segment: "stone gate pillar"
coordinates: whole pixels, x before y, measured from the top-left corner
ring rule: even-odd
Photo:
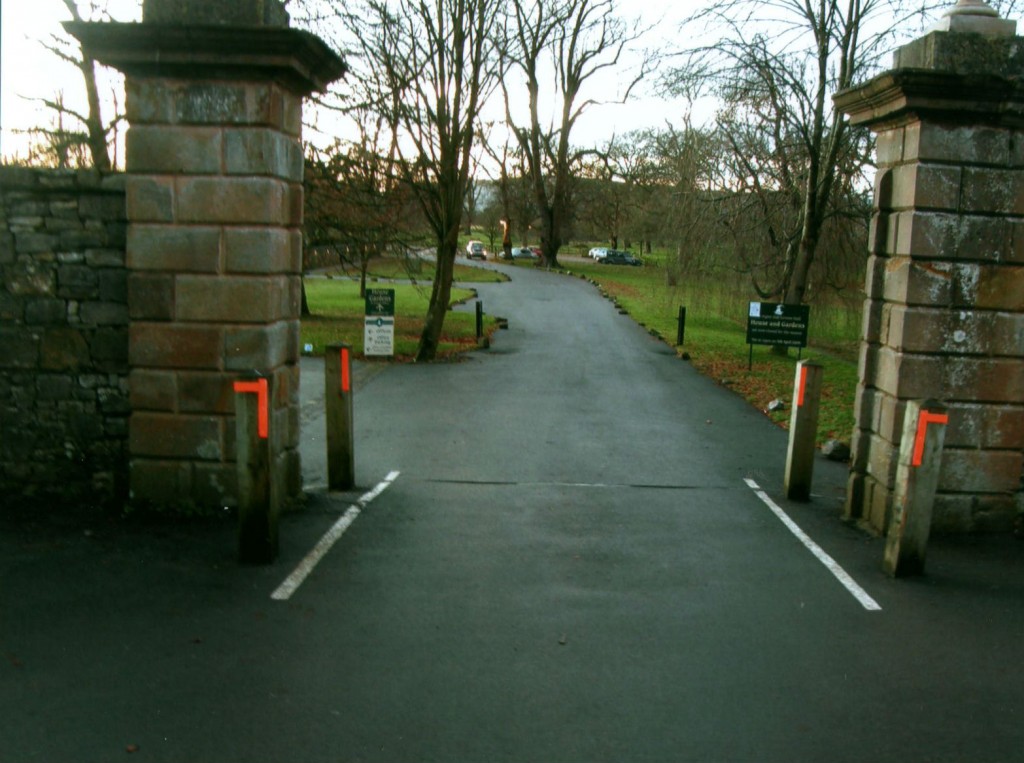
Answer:
[[[933,522],[938,531],[1008,530],[1021,508],[1024,452],[1024,44],[1015,34],[1015,22],[1003,20],[981,0],[962,0],[932,32],[896,51],[894,69],[858,87],[838,94],[834,100],[854,125],[866,125],[877,133],[878,169],[875,210],[871,229],[852,464],[845,512],[883,532],[892,502],[904,410],[910,399],[935,398],[949,403],[950,413]]]
[[[91,56],[126,73],[128,131],[126,140],[129,290],[130,434],[130,486],[132,501],[177,506],[231,506],[236,500],[233,379],[254,369],[272,376],[271,447],[276,476],[289,498],[301,493],[298,386],[303,152],[300,139],[303,96],[343,75],[344,63],[313,35],[287,28],[288,18],[279,0],[145,0],[141,24],[84,23],[66,25]]]

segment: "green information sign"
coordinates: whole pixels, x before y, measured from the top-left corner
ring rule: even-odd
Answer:
[[[365,299],[365,316],[394,316],[395,312],[395,289],[367,289]]]
[[[365,300],[364,335],[364,356],[394,356],[395,302],[395,289],[367,289]]]
[[[777,345],[802,348],[806,346],[809,318],[809,305],[788,305],[775,303],[751,302],[749,306],[746,342],[751,345]]]

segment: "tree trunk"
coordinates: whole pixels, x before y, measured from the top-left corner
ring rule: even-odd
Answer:
[[[89,112],[87,124],[88,132],[88,143],[95,168],[102,172],[111,172],[111,163],[107,149],[106,136],[102,123],[97,85],[95,75],[95,65],[92,58],[83,56],[82,70],[86,85]]]
[[[86,122],[88,146],[93,159],[94,168],[102,172],[109,172],[111,168],[110,158],[107,150],[106,135],[103,124],[96,80],[94,59],[85,54],[83,49],[82,60],[78,65],[82,73],[86,89],[88,108],[88,112]],[[64,3],[75,22],[81,22],[82,18],[79,12],[75,0],[64,0]]]
[[[555,226],[552,213],[543,215],[543,222],[541,236],[541,247],[544,263],[547,268],[561,268],[557,258],[560,242],[555,230]]]
[[[811,209],[805,217],[805,221],[796,258],[795,258],[785,298],[786,304],[803,304],[805,299],[809,281],[809,275],[814,259],[823,224],[821,211]]]
[[[445,318],[451,301],[451,288],[457,246],[453,243],[447,243],[439,248],[437,255],[437,265],[430,302],[417,349],[416,362],[426,362],[436,359]]]
[[[365,299],[366,295],[366,289],[369,260],[365,248],[361,249],[362,254],[360,260],[360,297]]]

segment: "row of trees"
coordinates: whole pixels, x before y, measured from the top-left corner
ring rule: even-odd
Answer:
[[[793,303],[806,301],[814,272],[842,287],[849,274],[833,272],[824,253],[846,252],[852,261],[862,258],[872,144],[866,132],[852,130],[831,105],[831,95],[868,77],[897,42],[896,34],[914,35],[948,3],[899,0],[720,0],[704,4],[685,21],[682,37],[700,41],[687,49],[662,52],[658,61],[639,50],[647,29],[618,15],[614,0],[356,0],[338,4],[312,0],[289,0],[288,11],[345,50],[353,71],[340,94],[320,103],[344,120],[348,137],[308,156],[308,248],[341,244],[361,263],[395,245],[406,246],[427,230],[438,268],[418,351],[421,361],[435,357],[448,304],[460,228],[483,206],[480,219],[489,229],[498,218],[535,226],[547,266],[558,266],[558,252],[574,232],[587,231],[620,246],[619,238],[676,247],[673,272],[702,272],[724,261],[747,274],[760,296]],[[643,81],[695,102],[710,97],[716,105],[713,120],[697,123],[684,116],[661,127],[611,139],[605,146],[577,146],[573,129],[594,99],[595,85],[614,71],[622,101]],[[76,115],[87,126],[81,135],[98,167],[110,166],[105,148],[110,128],[99,117],[92,61],[73,55],[84,75],[90,112]],[[504,118],[484,118],[496,102]],[[1016,2],[1003,2],[1003,13],[1016,12]],[[63,0],[76,19],[75,0]]]
[[[435,357],[448,307],[459,234],[484,158],[484,134],[502,135],[505,142],[485,141],[505,182],[498,186],[507,192],[510,178],[526,178],[533,218],[537,218],[545,262],[554,267],[569,223],[575,168],[587,151],[572,145],[572,129],[591,102],[584,94],[586,84],[604,70],[619,65],[626,50],[640,38],[641,29],[622,20],[615,12],[614,0],[405,0],[360,0],[337,11],[354,75],[337,109],[355,123],[363,146],[369,134],[381,136],[371,147],[383,160],[386,177],[373,182],[383,208],[394,208],[396,195],[404,192],[416,203],[422,223],[430,232],[437,263],[432,294],[416,357],[422,361]],[[506,116],[502,125],[484,126],[484,107],[501,102]],[[633,81],[639,81],[646,69],[642,61]],[[357,171],[352,183],[366,187]]]
[[[401,185],[411,190],[432,233],[437,254],[437,279],[417,357],[432,358],[446,309],[460,223],[474,215],[480,196],[478,162],[493,168],[491,188],[503,219],[536,227],[545,264],[557,267],[559,250],[576,228],[602,227],[613,245],[623,235],[677,246],[676,271],[697,268],[728,250],[732,266],[749,274],[759,295],[797,304],[806,300],[820,250],[858,252],[866,221],[865,171],[872,147],[868,134],[851,130],[831,106],[831,94],[867,76],[894,42],[894,19],[928,18],[927,4],[882,0],[719,0],[696,11],[685,24],[702,43],[662,61],[661,85],[667,92],[696,100],[709,94],[719,104],[713,125],[696,126],[688,121],[617,139],[602,147],[575,146],[572,130],[589,104],[587,85],[607,70],[620,68],[645,31],[619,17],[613,0],[440,0],[430,4],[409,0],[363,0],[343,15],[343,27],[353,31],[355,86],[348,103],[384,119],[394,133],[392,167]],[[639,54],[620,94],[624,97],[653,70],[654,60]],[[481,111],[493,94],[504,105],[504,125],[484,126]],[[494,206],[483,217],[488,224],[498,218]],[[850,279],[845,272],[832,279],[841,286]]]

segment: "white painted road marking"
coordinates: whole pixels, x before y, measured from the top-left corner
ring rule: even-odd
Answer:
[[[840,565],[808,536],[759,486],[756,482],[750,479],[744,479],[746,483],[783,523],[839,581],[858,601],[868,611],[880,611],[881,607],[864,589],[860,587]]]
[[[363,495],[352,505],[346,511],[325,534],[282,584],[271,595],[272,599],[282,601],[288,600],[313,570],[319,562],[351,525],[367,505],[377,497],[399,477],[399,471],[393,471],[373,489]]]

